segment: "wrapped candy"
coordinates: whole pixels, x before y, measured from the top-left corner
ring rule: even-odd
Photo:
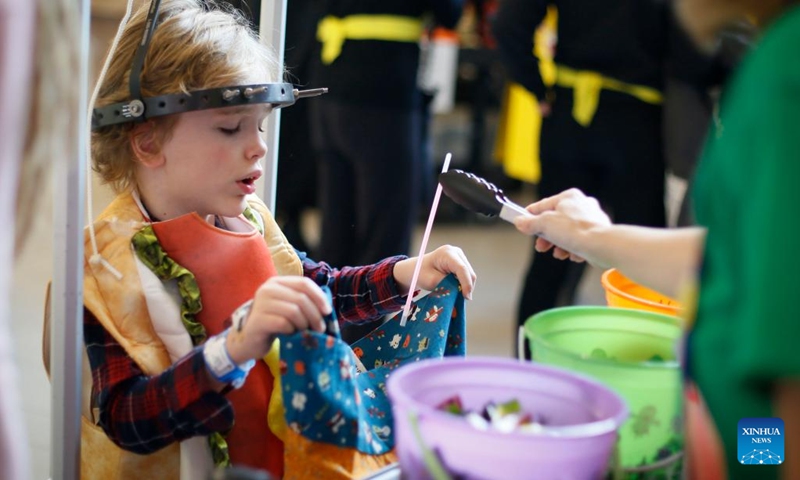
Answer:
[[[523,412],[519,401],[515,399],[500,403],[491,402],[484,406],[480,412],[474,411],[465,411],[460,397],[454,396],[437,405],[439,410],[464,417],[468,423],[479,430],[494,430],[507,433],[513,432],[532,433],[542,432],[544,421],[536,415]]]

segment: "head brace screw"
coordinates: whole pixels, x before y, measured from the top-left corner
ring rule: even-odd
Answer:
[[[240,94],[240,90],[238,89],[232,89],[228,90],[224,90],[222,93],[223,100],[227,101],[231,101],[232,99]]]
[[[131,117],[136,118],[142,116],[145,110],[143,102],[137,99],[133,100],[122,108],[122,115],[126,117]]]
[[[249,99],[255,95],[259,93],[265,92],[268,88],[265,86],[260,86],[262,87],[253,88],[249,87],[244,90],[244,96]]]

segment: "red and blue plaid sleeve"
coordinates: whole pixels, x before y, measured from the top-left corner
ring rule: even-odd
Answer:
[[[320,285],[330,286],[334,305],[341,321],[358,323],[374,320],[384,315],[398,311],[404,306],[406,296],[400,294],[393,274],[394,264],[408,257],[402,256],[392,256],[372,265],[336,269],[324,262],[316,262],[310,259],[303,252],[298,252],[302,261],[305,276],[310,278]]]
[[[84,339],[92,371],[92,404],[99,408],[99,423],[111,440],[123,449],[142,454],[151,453],[176,442],[192,437],[227,431],[233,426],[234,414],[230,402],[220,393],[215,390],[207,373],[201,346],[196,348],[160,374],[152,376],[145,375],[124,349],[88,310],[84,308]]]

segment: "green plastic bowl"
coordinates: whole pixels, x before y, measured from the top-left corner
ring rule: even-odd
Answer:
[[[540,312],[525,321],[524,330],[532,352],[533,361],[561,367],[592,376],[618,392],[629,403],[630,418],[621,428],[619,450],[621,466],[625,469],[660,464],[671,458],[679,458],[683,447],[681,375],[676,357],[676,348],[682,333],[678,318],[662,314],[630,309],[606,307],[563,307]]]

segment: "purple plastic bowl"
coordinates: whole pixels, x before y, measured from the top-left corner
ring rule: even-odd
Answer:
[[[396,449],[404,478],[417,479],[430,478],[422,453],[409,421],[411,412],[416,413],[420,432],[427,447],[437,452],[445,468],[454,476],[467,479],[502,479],[531,478],[551,480],[596,480],[605,475],[617,436],[618,427],[628,418],[628,408],[622,397],[595,380],[560,368],[507,359],[471,357],[426,360],[400,368],[389,377],[387,387],[394,414]],[[500,402],[517,399],[525,412],[541,415],[546,425],[544,431],[536,434],[481,431],[471,426],[461,417],[438,410],[436,406],[455,395],[459,396],[466,410],[481,410],[489,401]]]

